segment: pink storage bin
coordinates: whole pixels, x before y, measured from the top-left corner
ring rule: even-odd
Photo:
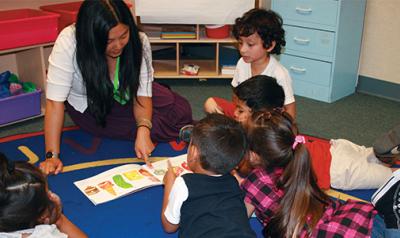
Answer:
[[[57,22],[59,15],[54,13],[50,13],[32,9],[19,9],[13,10],[0,11],[0,27],[1,31],[0,38],[0,50],[44,43],[55,41],[58,32],[57,29]]]
[[[80,7],[83,2],[84,1],[77,1],[79,2],[74,2],[57,4],[40,6],[40,9],[44,11],[53,12],[61,15],[60,16],[58,25],[59,29],[59,32],[64,28],[69,25],[76,22],[77,17],[79,10]],[[133,5],[128,2],[126,2],[127,5],[130,9]]]
[[[30,93],[26,93],[18,95],[0,99],[0,125],[6,124],[12,122],[41,114],[41,105],[40,101],[41,97],[41,89]]]
[[[76,22],[77,17],[80,6],[84,2],[80,1],[78,2],[74,2],[50,5],[40,6],[40,9],[44,11],[53,12],[61,15],[58,22],[58,26],[59,32],[64,28],[69,25],[75,22]]]

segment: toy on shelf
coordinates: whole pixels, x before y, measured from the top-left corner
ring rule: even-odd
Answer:
[[[0,98],[6,98],[12,96],[14,96],[25,93],[29,93],[37,91],[36,85],[34,83],[30,82],[23,82],[19,80],[18,76],[14,74],[9,71],[6,71],[0,74]]]
[[[23,119],[39,115],[41,114],[41,108],[40,104],[41,90],[37,88],[35,84],[30,82],[24,82],[20,81],[17,75],[10,72],[10,71],[6,71],[0,74],[0,126]]]
[[[181,69],[181,73],[185,75],[194,76],[198,75],[198,72],[200,68],[200,66],[193,64],[184,64],[183,68]]]

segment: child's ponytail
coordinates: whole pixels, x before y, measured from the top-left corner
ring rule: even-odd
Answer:
[[[298,237],[305,226],[310,235],[313,228],[322,215],[326,204],[329,198],[325,193],[320,190],[316,183],[311,164],[310,156],[304,142],[304,137],[297,135],[297,128],[288,114],[276,112],[266,113],[260,116],[264,119],[256,119],[254,128],[250,129],[250,138],[254,138],[250,143],[250,149],[257,153],[261,158],[266,169],[270,170],[280,166],[285,169],[278,183],[278,187],[284,190],[285,194],[280,203],[280,207],[265,229],[264,235],[267,237]],[[257,137],[252,137],[257,134]]]
[[[292,161],[290,161],[284,171],[279,184],[285,192],[280,204],[281,205],[280,209],[271,221],[270,225],[265,229],[267,230],[275,225],[277,234],[284,234],[284,237],[298,237],[305,226],[308,233],[311,234],[312,230],[324,212],[324,206],[329,197],[318,188],[311,166],[311,162],[308,151],[305,145],[299,143],[294,150],[294,156]]]

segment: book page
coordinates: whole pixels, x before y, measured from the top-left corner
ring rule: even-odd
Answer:
[[[122,165],[86,179],[74,182],[74,183],[85,196],[96,205],[113,200],[122,196],[153,186],[162,185],[163,183],[163,178],[168,168],[168,160],[170,160],[171,164],[174,168],[176,174],[181,175],[191,172],[187,165],[186,159],[188,154],[173,157],[160,161],[152,163],[153,168],[150,168],[146,165],[130,164]]]
[[[192,173],[187,165],[187,154],[184,154],[179,156],[168,158],[168,160],[172,163],[170,164],[174,167],[175,173],[179,176],[188,173]],[[168,164],[167,160],[164,160],[152,163],[153,167],[154,168],[150,168],[146,165],[143,165],[143,168],[147,170],[155,176],[160,180],[162,181],[165,174],[168,169]]]
[[[162,178],[160,179],[156,177],[143,168],[143,166],[136,164],[128,164],[126,165],[122,165],[86,179],[74,182],[74,183],[95,205],[113,200],[117,198],[148,187],[162,184]]]

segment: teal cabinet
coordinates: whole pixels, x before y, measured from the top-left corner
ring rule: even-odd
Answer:
[[[355,92],[358,77],[359,59],[361,47],[361,43],[366,0],[272,0],[271,8],[282,16],[284,25],[286,45],[280,57],[280,61],[289,71],[293,80],[293,87],[296,95],[302,96],[326,102],[332,102],[349,95]]]

